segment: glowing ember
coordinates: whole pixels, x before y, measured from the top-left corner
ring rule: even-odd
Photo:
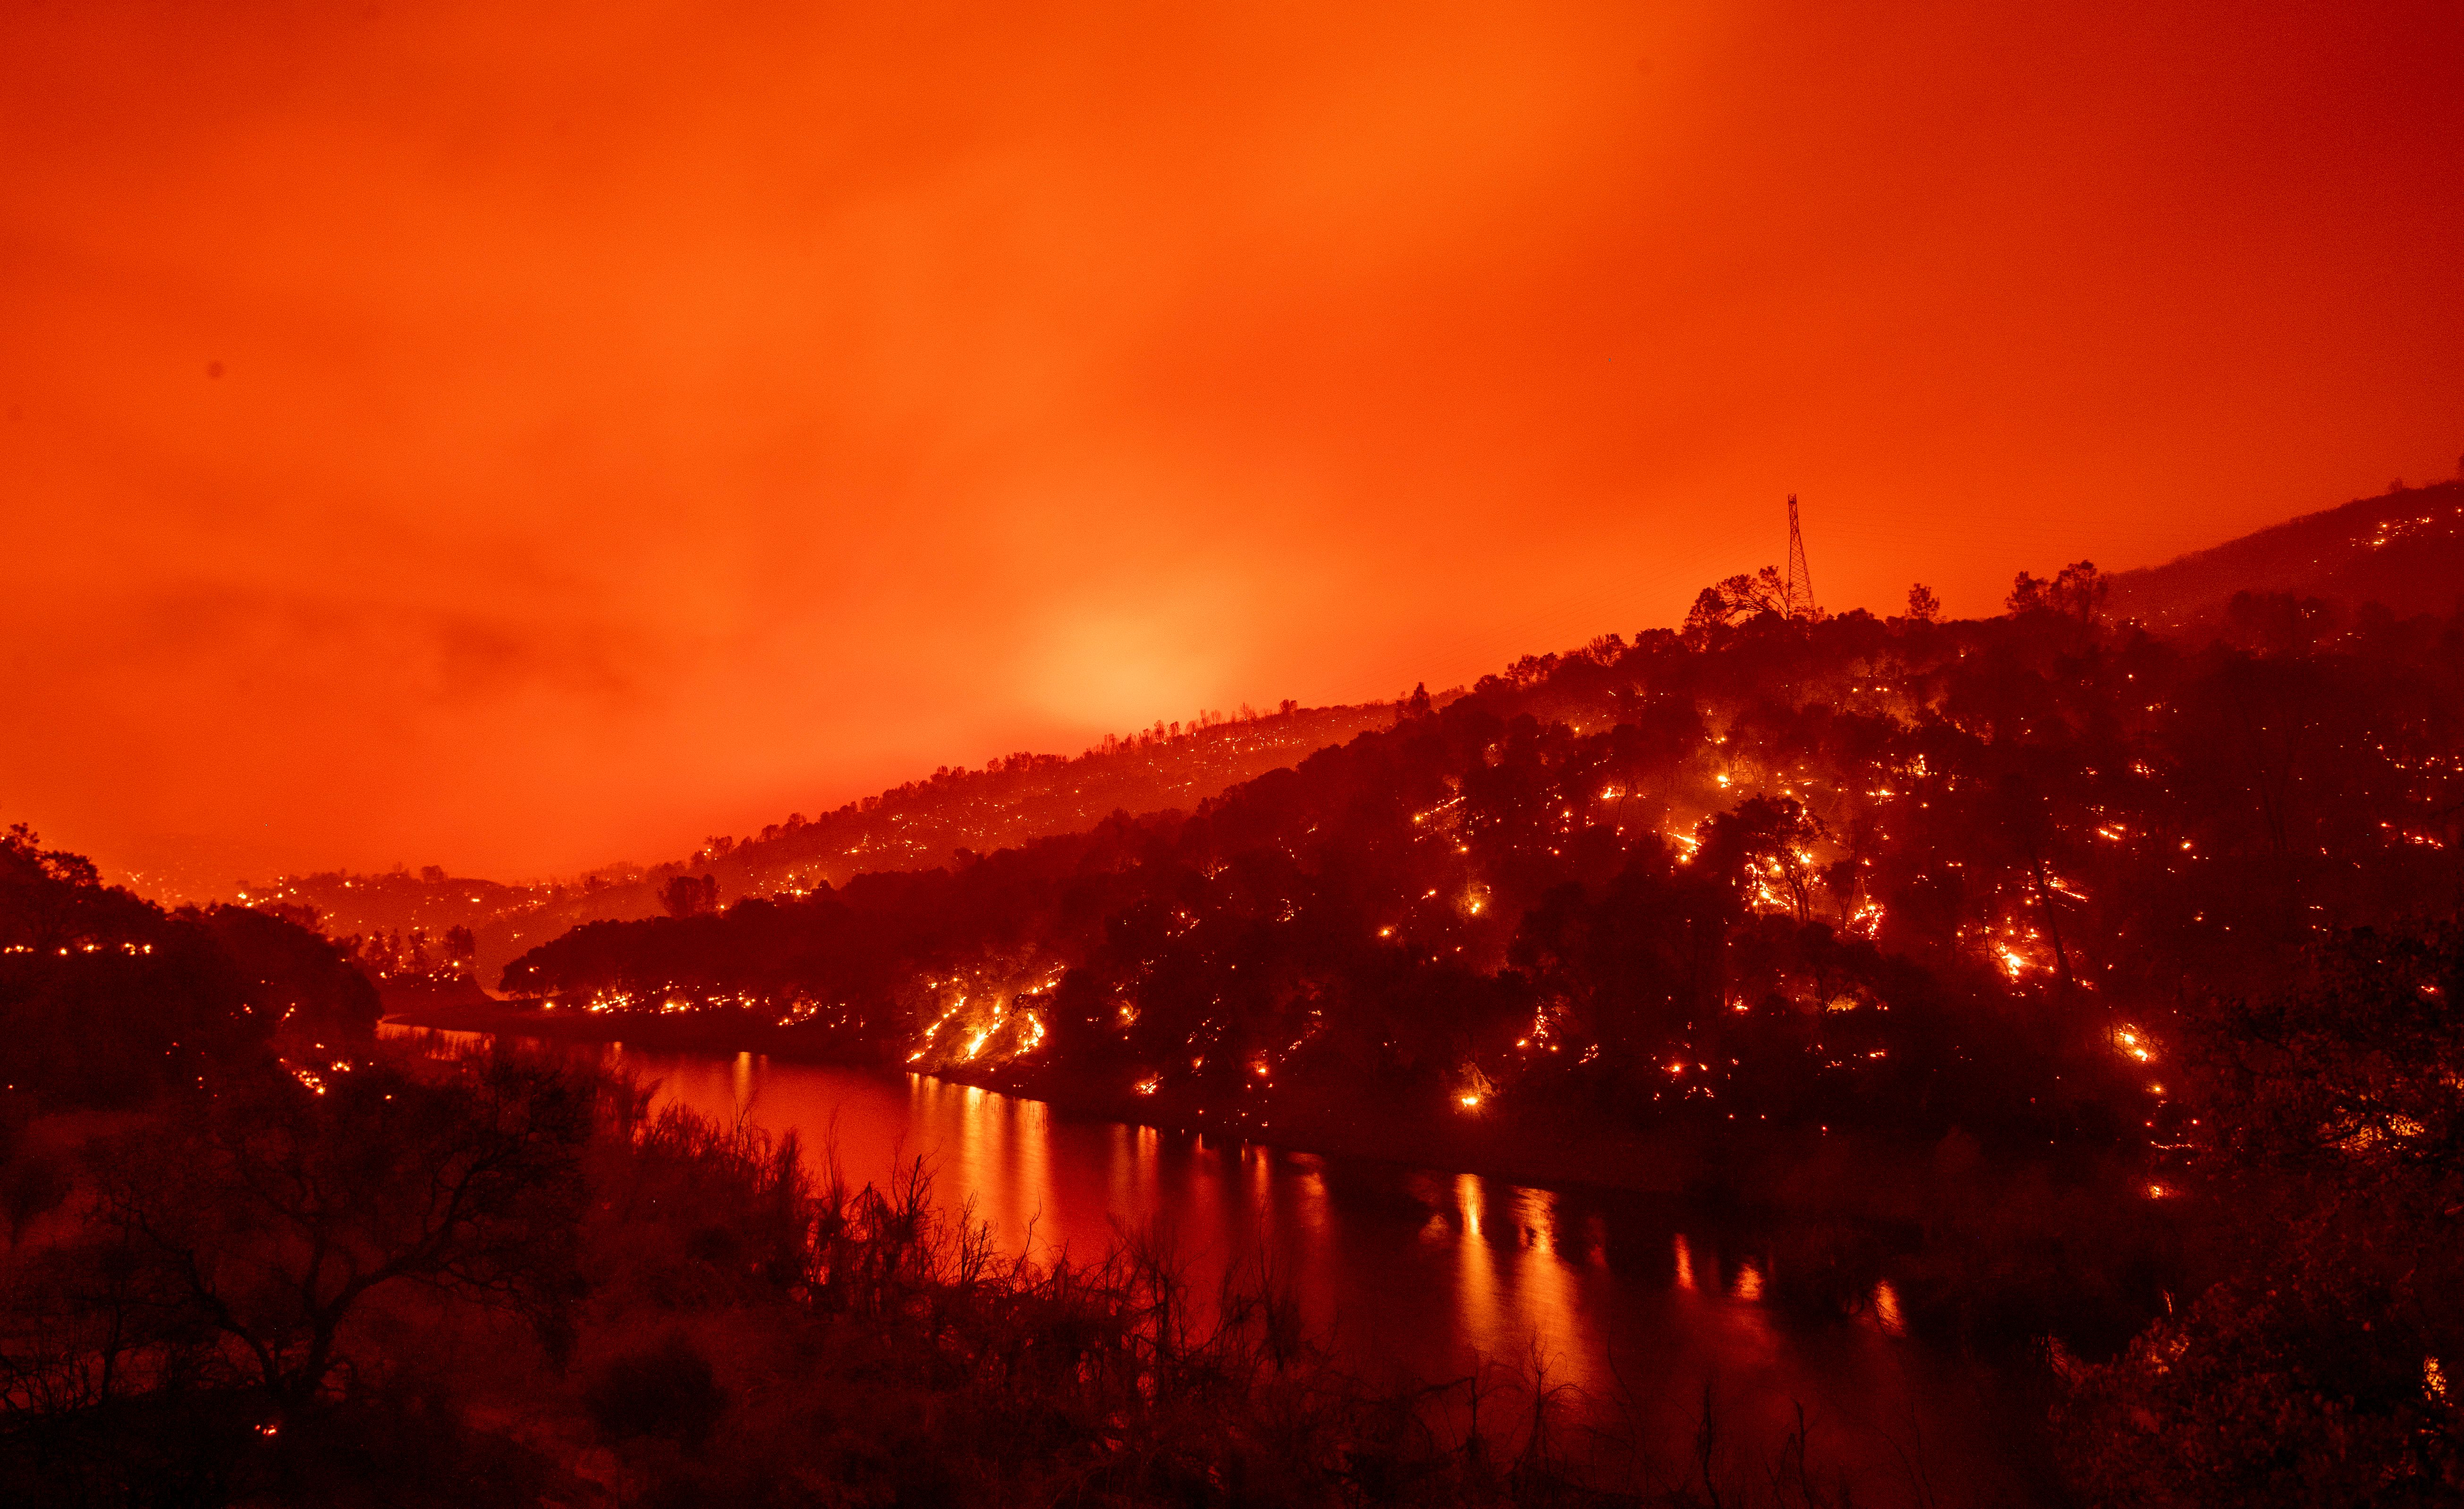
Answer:
[[[1873,1314],[1878,1324],[1885,1333],[1896,1336],[1904,1334],[1904,1322],[1896,1291],[1888,1281],[1880,1281],[1875,1286],[1872,1296]]]

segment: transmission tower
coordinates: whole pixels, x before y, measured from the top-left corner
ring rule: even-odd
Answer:
[[[1787,574],[1784,592],[1789,617],[1811,617],[1815,610],[1810,573],[1800,529],[1797,497],[1792,493],[1788,498],[1789,533]]]

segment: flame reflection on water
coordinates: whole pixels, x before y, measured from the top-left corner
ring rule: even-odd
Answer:
[[[968,1209],[1005,1249],[1094,1261],[1128,1234],[1149,1230],[1186,1263],[1190,1296],[1202,1303],[1227,1272],[1266,1272],[1290,1289],[1306,1321],[1373,1379],[1384,1369],[1432,1379],[1464,1376],[1482,1358],[1519,1365],[1545,1359],[1551,1378],[1603,1402],[1622,1387],[1672,1422],[1708,1376],[1758,1419],[1783,1430],[1799,1400],[1844,1443],[1883,1462],[1912,1412],[1981,1419],[1969,1378],[1904,1339],[1900,1296],[1885,1282],[1871,1292],[1864,1324],[1793,1324],[1765,1302],[1779,1275],[1768,1259],[1732,1236],[1714,1238],[1680,1209],[1632,1196],[1529,1189],[1467,1173],[1435,1174],[1115,1123],[1075,1120],[1045,1104],[917,1075],[896,1079],[771,1060],[607,1049],[608,1060],[657,1083],[658,1096],[726,1123],[742,1114],[775,1132],[797,1131],[815,1165],[834,1154],[849,1182],[883,1181],[909,1160],[922,1159],[945,1210]],[[1982,1422],[1971,1434],[1989,1439],[2000,1426]]]

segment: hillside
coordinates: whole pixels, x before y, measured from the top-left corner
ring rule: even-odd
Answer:
[[[1573,1134],[1749,1124],[1943,1136],[1953,1126],[2013,1145],[2165,1141],[2174,1019],[2189,992],[2268,988],[2330,929],[2388,925],[2457,896],[2464,693],[2454,623],[2364,626],[2291,654],[2255,657],[2039,612],[1972,623],[1760,620],[1528,661],[1443,709],[1422,711],[1173,817],[1108,823],[943,868],[875,876],[711,915],[586,927],[517,958],[502,985],[579,1017],[705,1018],[720,1039],[928,1068],[1147,1120],[1307,1136],[1339,1119],[1427,1138],[1461,1121],[1563,1126]]]
[[[2464,481],[2404,489],[2305,515],[2159,566],[2113,575],[2108,608],[2116,617],[2136,619],[2162,632],[2184,632],[2223,627],[2230,617],[2230,599],[2240,590],[2318,599],[2345,616],[2373,601],[2401,616],[2453,612],[2464,584]]]
[[[797,813],[746,838],[715,837],[692,856],[653,865],[613,864],[574,881],[518,886],[447,874],[437,867],[373,874],[336,871],[292,876],[242,889],[240,900],[264,908],[309,908],[328,936],[375,940],[375,967],[407,979],[445,964],[443,939],[457,927],[473,934],[475,974],[489,980],[524,949],[588,922],[645,918],[662,914],[662,887],[676,876],[712,877],[716,906],[751,896],[794,895],[846,882],[860,872],[892,872],[947,864],[961,850],[982,853],[1090,827],[1115,811],[1143,814],[1191,806],[1229,787],[1396,718],[1393,704],[1304,708],[1289,703],[1267,714],[1210,715],[1108,738],[1078,757],[1020,753],[979,769],[949,768],[809,820]]]

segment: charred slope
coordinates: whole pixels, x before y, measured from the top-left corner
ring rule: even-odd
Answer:
[[[333,944],[285,920],[237,907],[166,910],[121,888],[100,885],[95,867],[80,856],[43,847],[22,825],[0,834],[0,1101],[32,1095],[49,1109],[138,1103],[169,1086],[195,1084],[223,1066],[262,1056],[278,1034],[297,1038],[303,1047],[367,1037],[378,1016],[377,995]]]
[[[2236,593],[2314,598],[2348,618],[2367,603],[2378,602],[2398,616],[2453,612],[2464,575],[2464,482],[2453,481],[2402,490],[2303,516],[2156,567],[2113,576],[2109,607],[2117,616],[2137,619],[2160,630],[2192,631],[2233,627],[2232,602]]]
[[[1166,857],[1179,819],[1169,814],[1135,820],[1122,813],[1086,833],[1044,840],[948,868],[867,875],[802,896],[747,899],[719,913],[592,923],[523,954],[503,972],[502,989],[581,1010],[620,1013],[742,1013],[764,1023],[795,1027],[813,1042],[853,1058],[891,1057],[944,995],[966,996],[969,980],[1013,984],[1122,902],[1133,875]]]
[[[654,918],[666,910],[662,889],[676,877],[711,877],[713,900],[802,895],[864,874],[946,866],[959,851],[987,853],[1057,834],[1083,833],[1116,811],[1142,813],[1189,808],[1231,786],[1395,718],[1394,706],[1377,704],[1215,716],[1110,737],[1079,757],[1019,753],[978,769],[949,768],[808,820],[800,813],[744,839],[715,837],[687,859],[650,866],[616,865],[562,885],[512,886],[428,869],[371,874],[338,871],[289,877],[242,894],[251,906],[296,908],[335,938],[356,938],[372,974],[413,978],[465,966],[490,978],[521,951],[589,922]],[[443,939],[456,927],[473,934],[469,960],[448,959]]]
[[[517,960],[505,987],[601,1012],[724,1010],[808,1030],[832,1048],[1251,1127],[1343,1100],[1407,1113],[1599,1117],[1625,1123],[1817,1123],[2136,1139],[2166,1125],[2168,1022],[2185,992],[2264,982],[2312,938],[2457,902],[2464,623],[2375,623],[2284,656],[2180,646],[2043,613],[1946,626],[1853,615],[1814,624],[1775,620],[1528,661],[1463,698],[1239,786],[1185,819],[1132,820],[935,872],[870,876],[795,904],[742,904],[716,917],[598,927]]]

